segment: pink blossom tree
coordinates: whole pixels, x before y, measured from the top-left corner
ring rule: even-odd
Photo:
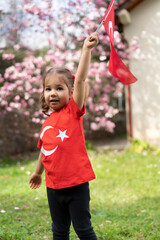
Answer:
[[[0,79],[1,89],[0,93],[1,109],[1,125],[6,123],[5,119],[9,116],[12,120],[9,131],[15,136],[25,136],[25,140],[29,135],[29,139],[38,138],[40,127],[45,118],[40,109],[38,102],[39,95],[42,90],[42,75],[44,71],[55,65],[64,65],[70,69],[74,75],[81,53],[81,47],[84,39],[98,27],[108,5],[104,0],[100,0],[90,1],[92,0],[66,1],[65,5],[58,7],[54,10],[54,1],[48,0],[42,1],[45,3],[41,8],[38,4],[39,1],[24,0],[24,4],[17,6],[24,14],[23,21],[15,31],[19,31],[20,37],[23,32],[27,28],[31,30],[44,32],[48,39],[48,50],[44,56],[35,56],[33,50],[28,50],[22,62],[17,62],[15,56],[17,52],[21,50],[20,42],[18,43],[14,38],[10,37],[10,39],[13,43],[14,53],[7,52],[3,51],[2,55],[3,61],[9,61],[10,67],[6,68],[4,74],[0,74]],[[113,117],[119,112],[117,105],[117,100],[119,93],[123,91],[123,86],[119,80],[113,77],[108,71],[108,63],[110,52],[110,47],[109,39],[103,28],[99,32],[99,37],[100,43],[93,51],[92,56],[92,60],[87,80],[90,86],[90,94],[88,99],[86,108],[87,112],[85,118],[85,125],[88,131],[94,131],[102,129],[108,132],[113,132],[116,124],[112,121]],[[126,44],[123,43],[121,35],[116,30],[115,35],[115,46],[120,56],[127,61],[128,56],[126,51]]]

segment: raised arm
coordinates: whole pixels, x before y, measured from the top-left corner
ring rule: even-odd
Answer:
[[[84,42],[84,43],[80,60],[79,64],[75,77],[74,89],[73,96],[74,100],[79,108],[82,109],[84,103],[85,97],[85,80],[88,74],[89,67],[91,59],[91,49],[97,45],[98,41],[98,33],[94,32],[96,33],[91,34]]]

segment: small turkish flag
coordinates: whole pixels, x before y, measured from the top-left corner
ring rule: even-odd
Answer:
[[[106,31],[109,36],[110,40],[111,51],[109,63],[109,70],[112,75],[117,78],[125,85],[127,85],[133,83],[137,81],[137,79],[129,70],[125,65],[121,59],[118,55],[114,47],[113,48],[114,34],[114,27],[115,23],[114,18],[114,0],[112,0],[102,20],[103,22],[104,20],[103,24]]]
[[[113,44],[114,38],[114,27],[115,23],[114,16],[114,0],[112,0],[102,20],[103,21],[105,22],[103,24],[106,31],[110,38],[110,40]]]

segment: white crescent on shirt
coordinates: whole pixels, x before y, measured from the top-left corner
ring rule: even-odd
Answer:
[[[58,147],[58,145],[53,149],[49,150],[45,150],[43,147],[43,146],[42,144],[41,151],[45,156],[48,156],[54,153]],[[67,130],[63,131],[62,132],[59,128],[59,135],[55,136],[58,138],[58,137],[61,138],[62,143],[64,139],[64,138],[68,138],[70,137],[66,135]],[[53,128],[52,126],[46,126],[43,130],[41,134],[40,133],[40,137],[41,141],[46,131],[50,129],[54,129]]]

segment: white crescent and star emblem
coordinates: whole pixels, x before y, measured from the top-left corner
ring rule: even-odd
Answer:
[[[70,137],[66,135],[66,131],[68,130],[63,131],[63,133],[60,129],[59,131],[59,135],[55,136],[58,138],[58,137],[61,138],[62,143],[64,139],[64,138],[68,138]]]
[[[42,153],[46,156],[48,156],[54,153],[58,147],[58,144],[54,149],[50,150],[45,150],[42,145],[41,149]],[[57,138],[61,138],[62,143],[64,140],[64,138],[68,138],[70,137],[66,135],[67,130],[63,131],[59,130],[59,135],[56,136]],[[43,130],[40,136],[41,141],[43,136],[45,132],[46,131],[48,131],[46,130],[53,128],[51,129],[55,128],[51,126],[46,126]]]
[[[109,31],[109,35],[111,35],[111,40],[113,41],[114,34],[113,31],[113,26],[112,21],[109,21],[109,26],[108,24]]]

